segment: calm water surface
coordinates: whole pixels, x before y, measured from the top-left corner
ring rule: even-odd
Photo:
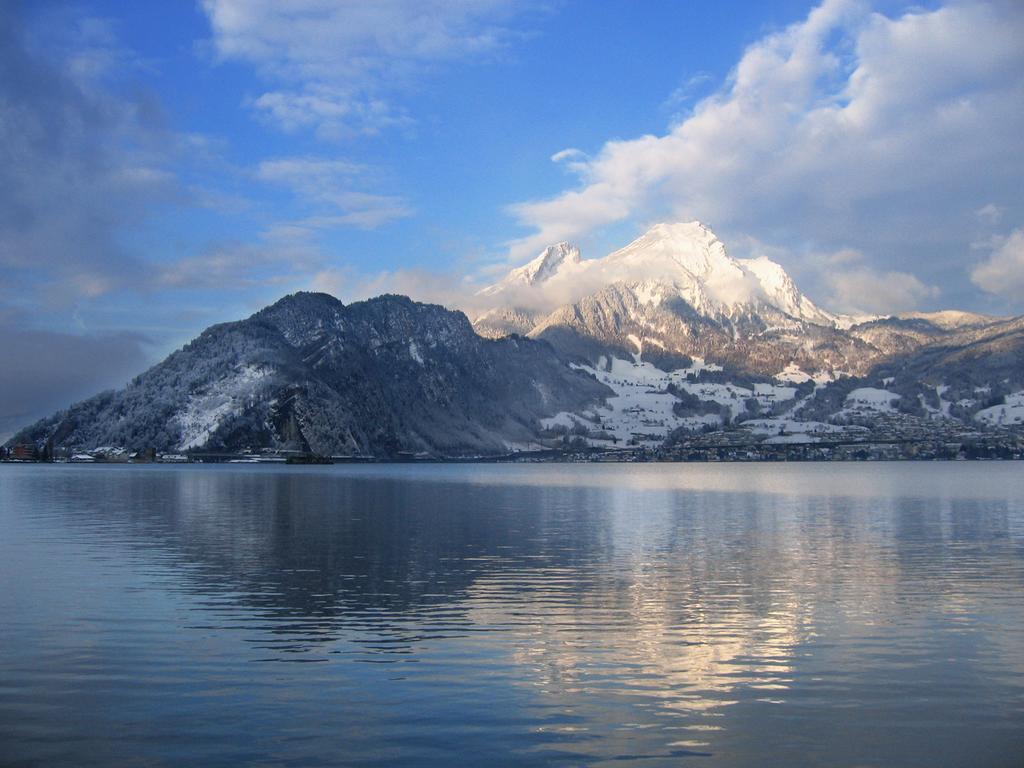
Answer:
[[[264,467],[260,466],[0,466],[0,764],[57,766],[378,765],[905,766],[1021,766],[1024,754],[1024,463],[957,464]]]

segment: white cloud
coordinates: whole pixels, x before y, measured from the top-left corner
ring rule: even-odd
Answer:
[[[689,77],[676,88],[665,100],[662,106],[676,114],[676,122],[683,117],[677,112],[692,101],[699,92],[709,87],[716,80],[709,72],[699,71]]]
[[[417,301],[440,304],[447,307],[471,312],[475,309],[474,294],[480,287],[465,277],[418,269],[403,269],[366,274],[350,268],[329,267],[317,272],[308,283],[308,289],[329,293],[346,302],[365,299],[388,293],[410,296]]]
[[[311,156],[297,156],[262,161],[257,170],[257,176],[263,180],[285,183],[314,196],[328,195],[339,178],[349,179],[364,173],[365,166],[342,159],[330,159]]]
[[[411,124],[410,118],[382,99],[374,98],[357,98],[344,89],[314,83],[309,85],[301,92],[276,91],[264,93],[253,101],[252,105],[287,131],[308,127],[315,127],[323,138],[338,138],[354,132],[374,133],[387,127]]]
[[[839,311],[854,313],[885,314],[914,309],[920,306],[922,302],[936,298],[940,293],[937,287],[925,284],[913,275],[903,272],[875,272],[868,268],[863,267],[847,271],[832,272],[825,280],[830,285],[829,307]]]
[[[862,262],[864,259],[864,254],[856,249],[848,248],[844,248],[831,253],[824,256],[825,263],[831,266],[842,265],[857,262]]]
[[[976,218],[989,225],[997,225],[1001,219],[1004,212],[1003,208],[992,203],[988,203],[975,211]]]
[[[586,155],[580,150],[576,148],[568,148],[555,153],[550,157],[551,161],[556,163],[577,161],[586,159]]]
[[[231,242],[213,244],[195,255],[181,258],[155,269],[154,286],[163,289],[216,289],[222,293],[227,285],[236,290],[262,286],[274,286],[302,280],[323,266],[325,258],[319,249],[300,238],[279,238],[256,244]]]
[[[301,156],[274,159],[261,162],[256,171],[257,179],[283,186],[289,189],[310,208],[310,215],[298,220],[275,225],[270,231],[278,233],[333,229],[339,227],[351,227],[373,229],[389,222],[412,215],[412,211],[399,196],[374,194],[354,189],[370,172],[365,166],[340,159]]]
[[[519,203],[509,209],[532,233],[511,244],[510,259],[519,263],[551,242],[582,237],[615,222],[640,222],[668,218],[709,220],[727,243],[748,237],[786,247],[794,253],[856,247],[876,273],[887,272],[890,254],[899,254],[901,268],[922,276],[962,269],[961,255],[980,206],[993,197],[1024,210],[1020,173],[1024,163],[1024,45],[1024,5],[1018,2],[954,2],[934,10],[915,9],[893,19],[871,11],[865,3],[852,0],[826,0],[805,19],[748,47],[722,89],[702,101],[666,134],[607,142],[589,161],[572,156],[581,184],[553,198]],[[905,281],[903,296],[928,294]]]
[[[509,0],[340,0],[331,3],[323,0],[201,0],[213,32],[213,45],[218,57],[249,62],[277,87],[257,97],[251,104],[286,129],[314,126],[321,136],[336,137],[355,132],[373,132],[390,125],[409,123],[409,117],[389,101],[389,95],[409,85],[424,68],[446,61],[487,54],[501,48],[513,34],[504,24],[524,6]]]
[[[1024,295],[1024,228],[1013,231],[1008,237],[995,239],[992,250],[988,258],[974,268],[971,273],[971,281],[987,292],[1011,299],[1018,299]]]

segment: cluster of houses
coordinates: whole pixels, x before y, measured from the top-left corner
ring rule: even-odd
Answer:
[[[55,462],[80,463],[184,463],[190,460],[187,455],[172,453],[159,453],[152,448],[135,451],[130,451],[122,447],[107,446],[85,451],[53,446],[51,441],[41,445],[26,443],[0,447],[0,462]]]
[[[1024,459],[1024,439],[982,439],[965,442],[933,440],[919,441],[913,440],[891,441],[869,439],[865,441],[842,443],[797,443],[746,445],[679,444],[658,453],[657,460],[680,461],[878,461],[915,460]]]

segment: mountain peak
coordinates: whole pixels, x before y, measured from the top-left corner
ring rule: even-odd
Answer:
[[[677,275],[680,267],[691,277],[704,280],[713,275],[735,279],[741,276],[741,268],[727,253],[724,245],[710,228],[698,221],[669,223],[663,222],[650,227],[646,232],[623,248],[608,255],[605,260],[610,263],[620,263],[634,269],[642,269],[649,274],[659,274],[668,278]]]
[[[285,295],[272,304],[260,311],[277,309],[286,307],[297,306],[308,307],[317,305],[335,307],[342,304],[337,298],[330,294],[324,292],[312,291],[299,291]]]
[[[578,247],[563,241],[547,247],[534,259],[526,265],[518,270],[513,270],[513,274],[519,274],[527,284],[532,285],[544,281],[549,278],[559,270],[563,264],[578,264],[581,260],[581,255]]]
[[[538,256],[523,266],[513,269],[499,282],[485,288],[478,293],[482,296],[493,296],[512,289],[537,286],[544,283],[567,268],[571,269],[582,262],[579,247],[564,241],[546,247]]]
[[[434,456],[506,454],[512,444],[534,444],[543,438],[541,420],[566,410],[581,411],[598,405],[611,391],[588,375],[567,367],[548,344],[525,339],[486,341],[474,334],[463,314],[389,294],[345,306],[325,294],[298,293],[286,297],[245,320],[214,326],[115,393],[104,393],[24,429],[18,442],[54,442],[77,450],[106,445],[174,451],[203,449],[220,452],[256,451],[265,448],[332,454],[394,456],[406,452],[426,452]]]
[[[721,242],[710,226],[697,220],[685,222],[660,222],[651,226],[634,242],[674,244],[679,247],[685,247],[694,244],[699,244],[705,247],[710,247]]]
[[[649,227],[642,237],[655,237],[679,239],[706,238],[718,240],[710,226],[698,220],[687,221],[672,222],[664,221],[656,223]]]
[[[550,312],[563,305],[570,304],[613,284],[658,284],[683,300],[699,313],[709,317],[727,316],[742,308],[746,311],[767,305],[797,320],[833,327],[837,318],[819,309],[799,291],[782,266],[764,257],[744,260],[734,258],[727,253],[726,247],[707,224],[695,220],[684,222],[658,222],[626,246],[602,258],[581,260],[579,250],[567,243],[551,245],[529,263],[508,273],[504,279],[479,292],[492,302],[501,301],[503,307]]]

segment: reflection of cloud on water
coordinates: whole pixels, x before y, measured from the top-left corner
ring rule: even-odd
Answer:
[[[974,500],[1006,500],[1024,497],[1024,474],[1002,471],[998,464],[973,463],[968,470],[951,472],[947,462],[834,462],[826,464],[784,463],[697,463],[579,464],[542,463],[534,464],[344,465],[326,470],[346,479],[383,479],[430,484],[482,485],[493,489],[505,486],[558,488],[599,489],[605,492],[679,491],[684,492],[753,493],[760,495],[876,499],[884,503],[895,498],[934,500],[953,499]]]
[[[482,575],[469,590],[469,619],[475,624],[500,625],[515,616],[513,640],[506,642],[512,660],[523,672],[521,684],[536,688],[546,698],[585,709],[591,696],[605,705],[609,697],[627,699],[640,706],[668,714],[711,716],[743,695],[746,700],[782,701],[796,681],[800,657],[818,642],[822,630],[870,620],[884,622],[895,606],[901,575],[885,529],[878,529],[857,508],[824,500],[809,507],[780,498],[745,495],[683,497],[673,494],[644,497],[616,491],[605,495],[611,549],[600,563],[583,558],[573,571],[547,569]]]
[[[727,720],[735,737],[735,718],[721,719],[739,703],[764,705],[801,703],[827,712],[885,690],[890,679],[969,692],[983,679],[1005,679],[1000,696],[1020,695],[1021,655],[1012,647],[1014,634],[987,630],[1018,619],[1024,576],[1020,555],[1021,529],[1007,503],[999,500],[834,498],[830,496],[799,499],[749,494],[640,494],[618,491],[603,494],[610,547],[598,562],[581,553],[573,572],[557,568],[483,575],[469,588],[470,621],[495,626],[516,617],[504,646],[519,672],[513,683],[534,690],[542,703],[588,724],[615,707],[629,719],[573,745],[596,754],[620,753],[629,732],[663,758],[665,748],[710,749]],[[641,728],[663,729],[661,739]]]
[[[614,596],[602,591],[565,596],[564,600],[549,592],[533,616],[516,624],[510,655],[522,673],[517,684],[533,686],[544,696],[586,709],[588,697],[597,697],[604,706],[608,697],[629,697],[649,707],[694,714],[731,704],[733,690],[742,686],[765,693],[789,687],[792,657],[811,630],[811,608],[792,595],[776,600],[767,614],[760,614],[741,603],[730,610],[701,604],[700,590],[678,582],[686,577],[676,570],[657,573],[635,572],[632,585]],[[510,612],[501,590],[489,589],[487,577],[473,586],[469,618],[476,624],[500,625]],[[543,572],[533,576],[544,580]]]

